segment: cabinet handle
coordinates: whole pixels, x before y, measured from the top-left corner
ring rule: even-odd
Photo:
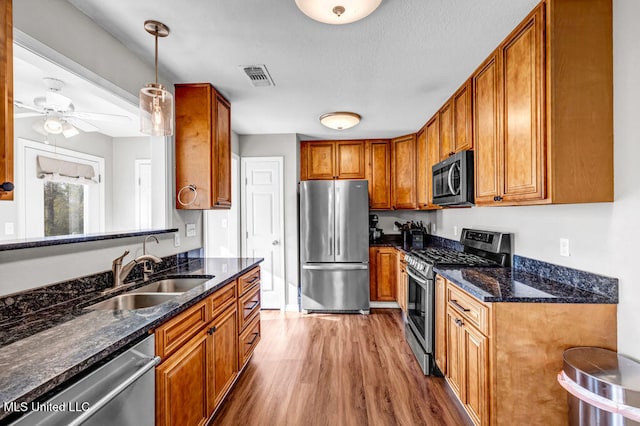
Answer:
[[[260,278],[259,274],[258,276],[255,277],[249,281],[248,280],[248,284],[252,284],[259,280]]]
[[[470,312],[470,309],[464,307],[457,302],[457,300],[450,300],[450,303],[458,310],[462,312]]]
[[[494,201],[502,201],[503,199],[503,197],[499,196],[495,196],[494,199]]]
[[[252,310],[260,303],[259,300],[258,301],[254,301],[252,305],[247,307],[246,305],[244,309],[245,310]]]
[[[216,326],[214,326],[210,328],[207,332],[209,335],[213,335],[216,330]]]
[[[14,184],[11,182],[2,182],[4,183],[0,184],[0,192],[9,192],[13,191],[14,187]]]
[[[259,333],[253,333],[252,336],[253,334],[253,339],[250,341],[246,343],[246,344],[250,346],[253,345],[253,344],[258,337],[259,335]]]
[[[462,327],[464,325],[463,321],[457,318],[456,318],[455,322],[458,326]]]
[[[455,153],[456,152],[451,152],[450,151],[449,156],[453,156]]]

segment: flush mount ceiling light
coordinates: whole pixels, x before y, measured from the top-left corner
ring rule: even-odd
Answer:
[[[140,129],[142,133],[154,136],[171,136],[173,132],[174,112],[173,97],[171,93],[158,83],[158,37],[167,37],[169,34],[169,28],[161,22],[150,20],[144,22],[144,29],[155,37],[155,83],[150,83],[140,90],[139,98],[140,104]]]
[[[363,19],[374,11],[380,4],[382,0],[295,0],[296,4],[301,11],[314,20],[324,23],[338,25],[351,23]]]
[[[331,113],[323,114],[319,119],[322,124],[327,127],[332,129],[339,130],[344,130],[355,126],[360,123],[361,117],[359,114],[351,112],[333,112]]]

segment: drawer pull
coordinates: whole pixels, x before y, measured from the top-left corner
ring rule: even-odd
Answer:
[[[457,318],[456,317],[455,322],[456,324],[461,327],[464,325],[464,322],[461,320]]]
[[[259,274],[258,276],[256,276],[252,279],[249,281],[248,280],[248,284],[252,284],[259,280],[260,278]]]
[[[449,301],[456,309],[462,312],[470,312],[471,310],[467,308],[464,307],[457,302],[458,301],[453,299]]]
[[[254,301],[252,305],[250,306],[245,306],[244,310],[252,310],[260,303],[259,299],[258,301]]]
[[[254,344],[259,335],[259,333],[255,332],[257,333],[252,333],[253,337],[250,342],[245,343],[250,346]]]
[[[213,335],[216,330],[216,326],[214,326],[210,328],[207,332],[209,335]]]

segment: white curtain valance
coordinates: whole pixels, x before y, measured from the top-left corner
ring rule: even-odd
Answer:
[[[93,166],[85,164],[67,161],[39,155],[37,158],[37,177],[40,179],[80,184],[97,183],[95,170]]]

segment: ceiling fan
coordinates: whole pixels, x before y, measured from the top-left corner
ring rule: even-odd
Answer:
[[[13,101],[16,107],[29,110],[34,112],[15,113],[14,118],[21,118],[43,116],[43,119],[36,122],[33,127],[37,132],[46,136],[50,134],[63,134],[67,139],[79,134],[79,129],[85,132],[97,132],[99,128],[85,120],[96,121],[125,122],[130,121],[128,116],[122,115],[76,111],[71,99],[60,93],[64,85],[63,81],[49,77],[43,78],[47,88],[45,95],[33,98],[33,104],[28,104],[18,100]]]

